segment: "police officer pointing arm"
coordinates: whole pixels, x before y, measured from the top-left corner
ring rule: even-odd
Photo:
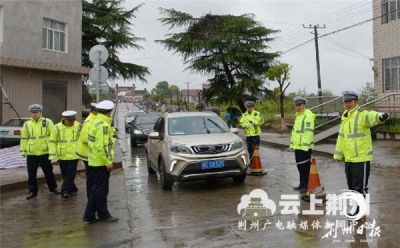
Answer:
[[[341,123],[334,155],[334,159],[345,162],[345,172],[349,189],[356,191],[365,196],[368,192],[368,183],[370,171],[370,163],[373,159],[372,151],[373,149],[370,128],[384,122],[389,118],[389,114],[361,109],[358,104],[358,95],[355,91],[349,90],[342,91],[342,97],[344,102],[345,110],[341,118]],[[356,211],[349,214],[354,215],[358,215],[358,206]]]

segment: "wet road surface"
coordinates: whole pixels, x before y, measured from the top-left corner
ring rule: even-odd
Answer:
[[[399,174],[386,171],[373,171],[370,178],[371,208],[371,215],[366,218],[368,222],[376,221],[376,225],[380,227],[380,237],[369,237],[372,230],[365,230],[358,235],[355,230],[351,233],[343,234],[341,229],[330,228],[327,222],[340,223],[345,220],[345,216],[322,216],[282,214],[279,204],[282,194],[299,194],[291,188],[298,183],[298,173],[294,160],[294,153],[286,150],[262,146],[260,150],[260,156],[263,167],[269,173],[264,176],[248,176],[244,184],[236,184],[230,179],[180,183],[176,183],[171,191],[162,190],[156,174],[149,176],[147,172],[144,147],[130,148],[129,137],[120,132],[120,145],[125,154],[124,168],[114,171],[110,179],[110,193],[108,199],[108,204],[111,214],[121,219],[116,223],[105,223],[85,224],[81,220],[86,203],[85,186],[85,176],[81,174],[76,180],[79,191],[78,196],[68,200],[49,193],[45,185],[40,185],[39,196],[29,201],[25,200],[26,189],[1,194],[1,247],[196,247],[398,247],[400,228],[400,185]],[[257,188],[264,190],[277,206],[278,211],[268,218],[259,219],[259,227],[253,226],[244,231],[241,224],[244,218],[236,211],[241,198]],[[347,188],[343,164],[335,162],[329,157],[316,157],[320,178],[326,192],[338,194],[341,190]],[[300,211],[310,209],[309,203],[300,200]],[[310,224],[320,221],[320,229],[313,228]],[[308,229],[304,230],[299,227],[306,222]],[[119,121],[119,130],[123,130],[123,121]],[[121,110],[119,120],[125,114]],[[272,225],[264,225],[267,219]],[[295,229],[287,223],[294,223]],[[318,211],[325,208],[317,206]]]
[[[380,185],[371,188],[371,214],[367,221],[376,220],[381,229],[381,238],[368,238],[370,229],[358,236],[354,230],[353,235],[342,235],[341,229],[337,229],[337,236],[327,235],[331,229],[325,227],[326,221],[333,222],[345,220],[345,216],[335,216],[285,215],[276,212],[269,220],[273,225],[265,225],[259,221],[259,230],[238,230],[239,223],[243,218],[238,215],[237,208],[242,196],[257,188],[263,189],[276,204],[281,200],[281,194],[298,194],[292,188],[298,181],[298,172],[294,162],[294,154],[288,151],[264,147],[261,152],[261,157],[264,169],[268,170],[268,175],[261,177],[249,176],[244,184],[234,184],[231,179],[182,183],[175,183],[171,192],[162,190],[158,183],[157,176],[142,176],[147,174],[146,167],[135,164],[125,170],[126,182],[129,193],[128,200],[131,211],[131,219],[133,234],[133,243],[141,247],[149,245],[156,247],[223,247],[339,247],[380,247],[385,244],[389,247],[399,241],[395,230],[399,230],[400,217],[389,212],[400,210],[398,199],[400,185],[396,176],[388,174],[371,175],[370,180],[373,185]],[[337,193],[346,187],[343,164],[332,162],[330,158],[317,157],[320,178],[328,193]],[[145,159],[144,148],[139,148],[132,151],[132,161],[140,161]],[[300,211],[310,209],[309,204],[301,200]],[[287,222],[296,222],[297,229],[287,230]],[[311,223],[318,220],[322,227],[317,230],[312,228]],[[308,230],[299,229],[300,222],[308,222]],[[281,222],[285,230],[280,230],[275,224]],[[317,207],[320,211],[325,208]]]

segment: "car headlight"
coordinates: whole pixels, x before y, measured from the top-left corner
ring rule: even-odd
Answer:
[[[169,146],[169,150],[173,153],[180,153],[189,154],[191,153],[188,147],[185,146],[180,144],[174,144],[170,143]]]
[[[230,151],[236,150],[238,149],[242,149],[244,146],[244,142],[242,140],[238,140],[234,142],[231,147]]]
[[[134,134],[142,134],[144,133],[140,130],[136,129],[134,130]]]

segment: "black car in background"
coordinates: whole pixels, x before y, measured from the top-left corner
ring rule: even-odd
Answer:
[[[158,118],[162,116],[161,114],[147,114],[145,115],[139,115],[134,118],[130,124],[131,140],[131,146],[136,148],[138,144],[143,144],[147,143],[148,135],[152,130]]]
[[[130,133],[131,127],[131,123],[134,119],[135,117],[139,115],[144,115],[148,113],[142,110],[132,110],[134,111],[129,111],[124,118],[125,127],[125,131],[128,133]]]

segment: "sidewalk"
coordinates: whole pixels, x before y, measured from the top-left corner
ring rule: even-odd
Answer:
[[[13,168],[0,170],[0,191],[1,193],[17,189],[21,189],[26,188],[28,192],[28,175],[26,167],[21,167],[19,168]],[[119,146],[115,146],[115,150],[114,167],[117,168],[122,168],[121,156],[121,152]],[[46,183],[44,176],[43,171],[39,167],[37,175],[38,184]],[[53,172],[55,175],[57,181],[62,180],[60,168],[57,164],[53,168]],[[80,161],[77,168],[77,173],[84,172],[85,170],[84,164]],[[58,184],[59,188],[62,186]]]

